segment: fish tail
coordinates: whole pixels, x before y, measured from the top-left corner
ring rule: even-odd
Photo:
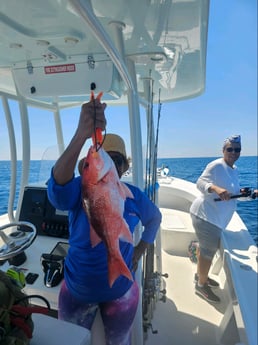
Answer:
[[[133,278],[131,273],[121,256],[113,256],[109,258],[108,263],[108,270],[109,286],[112,287],[116,279],[121,275],[125,276],[126,277],[130,280],[133,281]]]

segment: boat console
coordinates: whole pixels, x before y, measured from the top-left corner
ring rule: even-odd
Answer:
[[[35,225],[38,235],[64,238],[68,239],[68,213],[54,208],[48,199],[47,195],[47,191],[46,187],[41,187],[27,186],[24,190],[23,200],[19,217],[19,221],[26,221],[30,222]]]
[[[26,249],[25,252],[27,259],[18,267],[22,269],[26,278],[27,283],[24,289],[28,295],[42,295],[48,300],[53,311],[57,311],[58,299],[58,295],[62,278],[62,272],[61,265],[64,259],[68,249],[68,213],[60,210],[55,209],[49,201],[47,195],[47,187],[27,186],[24,190],[23,199],[20,210],[19,221],[25,221],[31,223],[36,227],[37,235],[32,246]],[[5,271],[12,265],[12,260],[7,260],[2,265],[1,269]],[[39,299],[35,300],[33,299],[32,303],[44,306],[44,302]],[[54,275],[57,265],[59,265],[58,274]],[[58,243],[63,245],[57,247]]]

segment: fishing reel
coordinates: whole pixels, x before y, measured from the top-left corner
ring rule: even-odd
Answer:
[[[161,301],[165,302],[166,300],[166,289],[162,289],[162,277],[168,278],[168,274],[161,274],[158,272],[153,272],[151,277],[145,282],[144,294],[147,298],[148,299],[152,298],[153,299],[156,301],[160,300]]]
[[[154,334],[158,333],[158,331],[153,329],[152,326],[151,320],[153,316],[153,312],[155,307],[155,303],[158,301],[166,302],[166,289],[164,288],[162,289],[163,280],[162,277],[167,278],[169,274],[161,274],[158,272],[152,272],[148,279],[145,280],[144,288],[143,293],[143,329],[144,333],[147,333],[148,329],[151,329],[151,332]]]
[[[254,190],[253,188],[247,187],[243,187],[245,188],[241,188],[240,191],[242,193],[242,197],[247,197],[252,199],[256,199],[258,196],[258,190]]]
[[[249,187],[243,187],[245,188],[241,188],[240,190],[242,197],[250,197],[252,193],[252,189]]]
[[[258,191],[257,189],[255,190],[249,187],[245,187],[240,189],[240,194],[232,195],[231,194],[230,199],[243,198],[245,198],[245,200],[249,200],[256,199],[258,196]],[[219,198],[215,198],[214,201],[221,201],[223,200]]]

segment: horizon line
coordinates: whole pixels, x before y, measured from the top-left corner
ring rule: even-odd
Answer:
[[[162,157],[157,157],[157,159],[182,159],[187,158],[185,159],[194,158],[218,158],[222,157],[221,155],[219,156],[186,156]],[[30,161],[56,161],[59,157],[56,159],[43,159],[45,160],[39,159],[30,159]],[[257,157],[258,159],[258,155],[243,155],[242,157],[241,155],[239,159],[245,157]],[[12,160],[10,159],[0,159],[0,162],[4,161],[8,162]],[[17,159],[17,162],[21,161],[22,163],[22,159]],[[130,156],[127,157],[130,158]]]

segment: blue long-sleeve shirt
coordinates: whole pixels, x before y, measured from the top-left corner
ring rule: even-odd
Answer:
[[[121,275],[114,283],[111,289],[109,286],[108,279],[107,256],[107,251],[103,241],[93,248],[90,241],[90,225],[82,204],[81,183],[81,177],[75,177],[65,185],[58,185],[51,172],[51,177],[48,183],[48,197],[50,201],[57,209],[69,211],[69,241],[70,247],[65,262],[65,280],[68,287],[74,297],[84,302],[95,303],[112,300],[120,297],[125,294],[133,282]],[[153,243],[161,221],[161,214],[159,210],[140,189],[127,183],[127,185],[133,194],[134,199],[127,198],[125,202],[124,217],[132,234],[136,226],[140,221],[144,227],[141,238],[144,242]],[[133,248],[132,244],[126,242],[120,241],[120,250],[124,260],[131,271],[132,263]]]

